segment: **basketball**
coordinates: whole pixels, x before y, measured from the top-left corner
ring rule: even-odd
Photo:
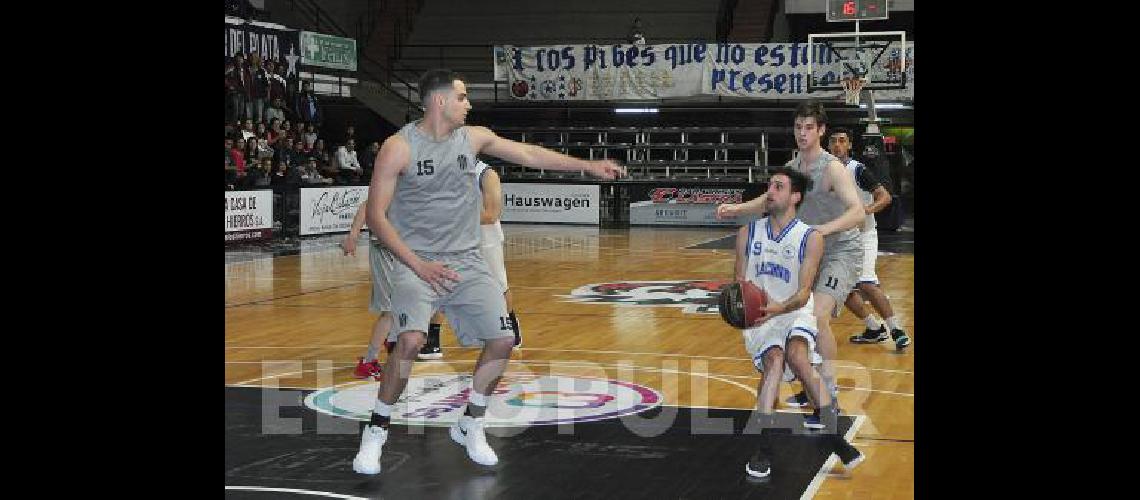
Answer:
[[[718,308],[723,320],[733,327],[743,329],[752,325],[764,316],[763,308],[768,304],[768,295],[754,283],[746,280],[734,282],[722,288],[718,304]]]

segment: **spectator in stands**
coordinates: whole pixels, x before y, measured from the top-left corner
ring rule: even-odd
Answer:
[[[347,125],[345,132],[345,137],[344,144],[347,144],[349,140],[355,141],[356,139],[355,133],[355,129],[353,125]]]
[[[226,86],[234,116],[230,117],[232,122],[243,118],[249,118],[251,114],[249,99],[251,76],[248,68],[245,63],[244,56],[240,51],[234,54],[233,64],[226,71]]]
[[[257,138],[257,158],[259,162],[267,158],[272,160],[274,153],[274,149],[268,144],[268,139],[264,137]]]
[[[262,138],[266,137],[266,134],[268,129],[264,121],[255,125],[255,137]]]
[[[290,166],[294,167],[300,165],[307,164],[310,156],[306,150],[305,152],[303,140],[299,139],[293,139],[292,142],[293,146],[291,153]]]
[[[372,141],[369,145],[366,151],[362,153],[360,160],[363,171],[363,179],[371,179],[371,174],[380,145],[378,141]]]
[[[269,90],[269,81],[264,69],[261,64],[261,59],[259,54],[255,52],[250,55],[250,74],[252,78],[252,82],[250,88],[250,98],[253,106],[252,109],[254,121],[261,121],[265,120],[265,113]]]
[[[225,126],[225,137],[232,137],[236,134],[240,132],[242,125],[241,120],[239,119],[232,122],[227,122]]]
[[[269,171],[272,165],[271,159],[265,158],[264,160],[252,164],[252,166],[247,172],[243,184],[243,189],[255,189],[264,188],[270,186]]]
[[[332,163],[331,155],[330,154],[325,146],[324,140],[319,138],[314,142],[313,146],[309,151],[309,155],[317,159],[319,164],[323,165]]]
[[[318,135],[315,130],[314,124],[308,122],[305,126],[305,131],[302,136],[304,142],[307,149],[312,149],[314,145],[317,140]]]
[[[258,163],[258,153],[257,148],[258,140],[255,135],[246,140],[242,149],[245,162],[245,164],[251,168]]]
[[[227,170],[234,169],[236,170],[236,164],[232,156],[231,151],[234,142],[232,138],[226,136],[225,141],[225,164]]]
[[[277,141],[281,136],[281,131],[280,127],[282,121],[275,118],[269,121],[269,129],[268,127],[267,137],[271,146],[275,146]]]
[[[241,140],[244,141],[251,137],[255,137],[256,135],[253,126],[253,121],[250,119],[246,119],[243,124],[241,131]]]
[[[245,173],[245,156],[241,144],[245,143],[241,141],[232,141],[230,144],[230,155],[234,164],[237,177],[242,177]]]
[[[318,167],[323,176],[336,179],[338,176],[338,169],[333,156],[325,145],[324,140],[318,138],[309,153],[311,157],[317,160]]]
[[[282,108],[282,102],[280,98],[271,100],[266,111],[266,121],[277,120],[282,120],[286,119],[284,111]]]
[[[278,74],[283,77],[286,83],[286,92],[284,102],[288,104],[282,107],[288,114],[296,115],[295,105],[300,89],[300,80],[299,75],[295,68],[290,67],[287,59],[282,58],[278,65]],[[293,120],[299,120],[299,116],[294,116]]]
[[[284,163],[293,168],[295,165],[291,163],[292,149],[292,140],[283,134],[278,140],[274,148],[274,155],[273,160],[274,164],[280,163]]]
[[[327,178],[321,175],[317,165],[316,159],[312,158],[308,158],[304,165],[304,170],[302,174],[309,184],[316,184],[329,185],[335,181],[331,178]]]
[[[227,56],[226,57],[226,124],[234,120],[234,106],[231,106],[229,99],[229,74],[234,71],[234,60]]]
[[[279,99],[284,100],[286,96],[286,79],[276,69],[276,63],[272,60],[265,60],[265,72],[269,85],[268,98],[270,102]]]
[[[291,122],[287,120],[283,120],[281,127],[282,133],[287,137],[291,139],[296,139],[296,135],[293,129]]]
[[[230,76],[233,71],[234,65],[232,59],[226,55],[225,66],[225,118],[227,125],[237,117],[236,106],[231,101],[230,95],[231,93],[231,83]]]
[[[355,143],[354,139],[348,139],[345,145],[338,148],[337,155],[337,161],[339,168],[339,182],[343,184],[353,184],[359,182],[363,173],[355,149]]]
[[[301,180],[298,172],[292,171],[288,167],[284,162],[274,161],[276,166],[273,172],[270,176],[270,182],[271,186],[275,191],[282,190],[291,189],[299,186]]]
[[[640,17],[635,17],[628,38],[628,42],[635,45],[642,46],[646,44],[645,38],[641,23]]]
[[[295,113],[300,121],[306,123],[314,123],[320,125],[322,117],[315,93],[313,92],[311,82],[305,80],[302,84],[302,91],[298,93],[296,103],[294,106]]]

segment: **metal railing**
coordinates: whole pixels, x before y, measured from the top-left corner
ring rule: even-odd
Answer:
[[[419,101],[411,97],[411,91],[417,87],[397,75],[391,67],[372,58],[364,51],[359,48],[364,46],[358,42],[358,68],[357,72],[375,81],[385,88],[390,94],[403,101],[406,105],[414,107],[419,106]],[[294,11],[302,14],[318,30],[324,29],[326,23],[332,34],[348,38],[353,37],[335,21],[331,15],[312,0],[291,0],[290,4]],[[393,80],[397,81],[405,86],[407,96],[390,86]],[[366,63],[370,64],[373,68],[366,68]]]

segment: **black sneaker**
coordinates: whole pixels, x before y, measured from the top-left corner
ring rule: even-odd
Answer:
[[[746,473],[752,477],[761,478],[768,477],[771,473],[771,465],[768,452],[759,448],[746,465]]]
[[[865,329],[864,333],[860,335],[854,335],[849,337],[849,341],[853,343],[864,344],[879,343],[887,340],[887,330],[885,325],[881,325],[879,330]]]
[[[817,408],[809,415],[805,416],[803,423],[804,427],[809,429],[818,430],[824,429],[825,425],[822,423],[819,409]]]
[[[847,472],[851,471],[863,461],[864,455],[857,449],[841,437],[836,439],[836,448],[835,452],[838,456],[843,464]]]
[[[439,359],[443,358],[440,343],[438,337],[433,341],[429,334],[427,341],[417,355],[417,360],[428,360]]]
[[[810,401],[808,397],[805,392],[801,390],[801,391],[791,396],[784,400],[785,406],[800,408],[810,405]]]
[[[903,330],[899,329],[892,329],[891,332],[891,336],[894,340],[897,350],[902,350],[911,344],[911,340]]]

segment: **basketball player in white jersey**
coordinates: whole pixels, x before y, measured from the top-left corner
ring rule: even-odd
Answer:
[[[887,340],[887,325],[898,350],[902,350],[910,344],[910,339],[902,328],[889,300],[880,287],[875,268],[878,251],[877,222],[874,214],[887,207],[892,201],[891,195],[868,167],[849,157],[852,146],[852,135],[846,128],[835,128],[829,137],[828,148],[851,172],[860,190],[861,200],[865,205],[866,220],[860,229],[863,252],[862,272],[854,290],[847,296],[846,307],[866,324],[866,329],[862,335],[854,335],[848,338],[852,343],[878,343]],[[886,321],[886,326],[864,308],[864,298],[868,298],[874,308]]]
[[[481,252],[480,217],[482,201],[475,175],[476,155],[489,154],[526,167],[566,171],[584,171],[605,180],[626,174],[623,168],[610,160],[588,161],[502,138],[485,127],[463,126],[470,107],[466,86],[460,76],[446,69],[426,72],[418,85],[425,118],[408,124],[384,141],[375,161],[368,202],[367,224],[394,259],[392,271],[392,312],[396,325],[389,337],[397,342],[387,361],[371,418],[363,430],[359,451],[353,462],[353,471],[364,474],[379,474],[382,446],[388,440],[392,409],[407,384],[414,358],[425,342],[425,334],[432,311],[443,307],[461,344],[470,346],[481,345],[465,411],[448,431],[453,441],[466,448],[467,457],[481,465],[495,465],[498,460],[484,433],[484,420],[490,397],[506,367],[514,341],[502,288],[496,283]]]
[[[822,149],[821,141],[826,131],[827,116],[821,104],[815,101],[805,101],[797,107],[794,116],[794,132],[798,154],[785,165],[807,175],[813,182],[803,199],[803,205],[797,212],[800,219],[810,225],[824,237],[825,247],[814,291],[814,312],[818,325],[817,350],[824,360],[819,370],[833,398],[838,395],[834,364],[837,354],[837,347],[830,325],[831,318],[837,315],[860,274],[863,254],[857,226],[864,222],[864,211],[852,175],[834,156]],[[766,207],[767,192],[743,204],[721,204],[717,210],[717,218],[723,218],[748,214],[762,215]],[[807,396],[802,392],[792,397],[806,402]]]
[[[384,343],[389,354],[395,343],[385,343],[391,328],[391,284],[388,274],[392,262],[384,262],[386,257],[391,258],[382,251],[378,240],[374,235],[370,235],[369,257],[371,281],[372,286],[369,310],[379,315],[372,326],[372,334],[365,355],[359,359],[353,373],[356,378],[361,379],[372,377],[377,381],[381,380],[382,366],[378,358],[380,347]],[[359,235],[365,223],[366,203],[361,203],[355,215],[349,232],[341,244],[345,256],[354,256]],[[437,336],[442,323],[442,314],[436,311],[429,326],[429,332],[435,331]]]
[[[513,297],[508,283],[504,258],[504,244],[505,238],[500,220],[502,215],[503,203],[502,187],[498,173],[482,160],[476,163],[476,172],[483,198],[483,205],[480,217],[482,236],[481,250],[496,281],[504,290],[504,297],[509,313],[510,323],[515,335],[514,345],[516,349],[521,347],[521,332],[513,305]]]
[[[773,412],[781,380],[789,382],[798,377],[811,398],[819,404],[820,423],[809,427],[827,430],[830,444],[849,471],[863,459],[861,453],[838,435],[836,411],[830,394],[817,376],[813,364],[820,363],[814,347],[817,331],[812,291],[824,246],[823,237],[810,226],[796,218],[796,209],[801,203],[811,181],[804,174],[787,167],[772,169],[766,197],[768,216],[751,222],[738,231],[735,280],[753,282],[769,296],[763,317],[759,321],[743,331],[745,346],[755,366],[763,375],[758,392],[757,410],[760,427],[760,445],[746,466],[746,472],[753,477],[767,477],[771,471],[770,435],[776,424]]]
[[[513,299],[507,279],[503,251],[503,245],[505,238],[500,221],[503,205],[503,200],[500,179],[496,171],[490,169],[488,164],[478,160],[476,164],[476,173],[483,199],[483,204],[480,218],[482,241],[480,248],[495,280],[505,290],[504,297],[509,313],[510,323],[515,335],[514,349],[521,349],[521,336],[519,324],[513,306]],[[425,345],[419,356],[423,360],[424,350],[433,349],[433,353],[441,353],[439,334],[438,328],[434,333],[429,331]]]

